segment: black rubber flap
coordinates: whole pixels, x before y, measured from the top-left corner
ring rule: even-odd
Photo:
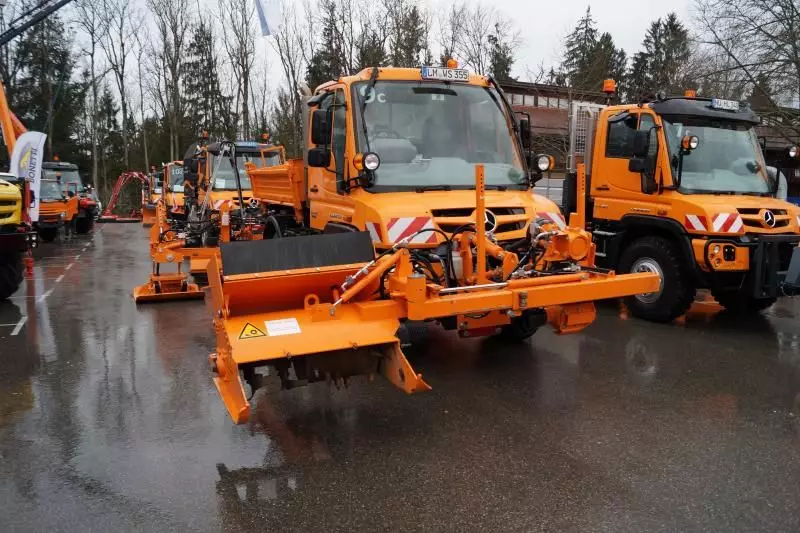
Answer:
[[[369,262],[374,259],[374,249],[369,232],[350,232],[343,233],[293,237],[255,241],[222,243],[220,249],[224,276],[294,269],[308,268]]]

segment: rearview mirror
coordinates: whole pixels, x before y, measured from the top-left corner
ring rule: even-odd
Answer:
[[[634,139],[633,154],[635,158],[644,158],[648,156],[650,144],[650,130],[637,130]]]
[[[316,145],[329,145],[331,141],[332,125],[330,110],[313,110],[311,124],[311,142]]]
[[[330,166],[331,154],[330,150],[323,148],[313,148],[308,150],[307,157],[309,167],[320,168],[326,168]]]
[[[521,118],[519,122],[520,137],[523,149],[527,152],[530,152],[532,144],[531,131],[531,127],[529,119],[525,118]]]

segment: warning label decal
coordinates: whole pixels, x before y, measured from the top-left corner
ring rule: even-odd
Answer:
[[[239,336],[239,339],[248,339],[258,337],[263,337],[267,335],[260,329],[252,324],[248,322],[243,328]]]

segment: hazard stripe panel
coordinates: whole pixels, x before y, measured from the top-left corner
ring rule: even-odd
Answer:
[[[367,230],[370,234],[371,238],[373,242],[378,242],[378,243],[382,242],[380,227],[379,223],[371,222],[367,222],[366,225]]]
[[[707,231],[707,218],[703,215],[699,215],[687,214],[685,217],[685,227],[690,230],[697,231]]]
[[[741,216],[737,213],[721,213],[714,216],[713,221],[713,231],[717,233],[738,233],[743,228],[743,222]]]
[[[388,242],[395,243],[411,236],[423,230],[430,230],[436,228],[431,217],[403,217],[389,219],[387,224]],[[425,231],[425,232],[415,236],[409,240],[409,244],[432,244],[437,242],[436,233],[432,231]]]

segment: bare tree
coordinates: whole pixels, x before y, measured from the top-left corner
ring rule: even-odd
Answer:
[[[219,3],[223,21],[222,28],[223,44],[226,52],[229,56],[234,77],[236,96],[236,109],[240,117],[241,134],[248,136],[252,134],[251,117],[251,100],[253,96],[251,90],[251,78],[255,61],[255,38],[254,34],[255,6],[251,0],[221,0]]]
[[[89,65],[88,74],[89,72],[88,82],[90,86],[91,101],[89,106],[92,165],[91,177],[94,188],[101,194],[99,175],[98,128],[98,114],[99,86],[100,76],[98,76],[98,49],[107,32],[107,24],[102,10],[102,6],[92,0],[79,0],[76,4],[76,24],[85,35],[88,42],[81,50],[82,55],[87,58]]]
[[[774,120],[772,125],[778,129],[786,136],[800,134],[796,111],[786,109],[788,105],[796,106],[800,97],[800,7],[796,0],[696,0],[697,23],[701,34],[700,44],[707,46],[718,59],[704,78],[709,82],[723,84],[733,79],[737,85],[748,84],[751,94],[760,94],[772,102],[770,113],[778,116],[779,120]]]
[[[135,33],[137,66],[138,81],[137,85],[139,90],[139,107],[142,131],[142,139],[145,168],[149,169],[150,167],[146,118],[146,103],[144,91],[145,82],[143,66],[148,49],[149,35],[145,27],[141,31]]]
[[[180,149],[180,135],[183,110],[181,94],[185,47],[192,14],[189,5],[191,0],[147,0],[148,5],[155,19],[155,24],[158,41],[156,51],[158,61],[164,65],[163,86],[165,97],[165,110],[169,130],[170,158],[175,159]]]
[[[122,119],[123,160],[126,169],[130,169],[129,144],[130,131],[129,124],[129,100],[127,82],[127,73],[128,57],[131,51],[131,40],[136,37],[134,29],[142,26],[142,21],[132,11],[131,4],[126,0],[103,0],[103,7],[107,30],[101,45],[114,76],[114,80],[119,94]]]

